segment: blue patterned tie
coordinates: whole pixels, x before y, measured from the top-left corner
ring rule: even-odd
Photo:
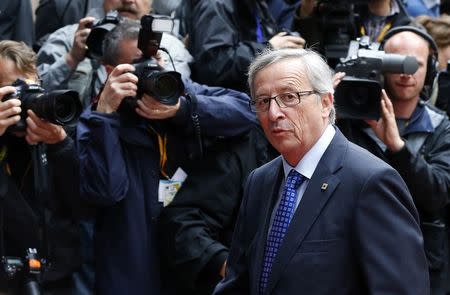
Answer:
[[[280,202],[276,211],[272,226],[269,232],[265,247],[263,268],[260,279],[260,294],[263,294],[267,287],[272,267],[273,262],[289,226],[290,222],[295,211],[297,197],[297,190],[305,178],[299,173],[292,169],[288,175],[285,184]]]

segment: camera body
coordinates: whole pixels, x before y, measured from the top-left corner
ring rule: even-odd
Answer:
[[[9,127],[7,131],[24,131],[26,128],[26,124],[27,110],[30,109],[40,118],[55,124],[62,125],[72,124],[76,122],[82,111],[82,106],[77,92],[69,90],[58,90],[47,92],[39,85],[32,81],[27,81],[18,79],[11,85],[16,88],[16,92],[5,96],[4,101],[9,99],[16,98],[20,100],[22,109],[20,121],[14,125]]]
[[[86,40],[86,44],[88,49],[85,55],[90,58],[100,60],[103,55],[103,41],[105,37],[106,33],[110,31],[115,28],[115,27],[122,19],[116,10],[112,10],[114,11],[109,11],[103,19],[96,22],[91,26],[91,31],[88,36]]]
[[[173,21],[170,17],[153,15],[144,15],[141,19],[141,28],[139,32],[138,43],[138,48],[143,52],[143,57],[134,61],[134,65],[135,69],[134,73],[138,78],[137,88],[137,93],[136,97],[130,97],[123,100],[121,109],[125,108],[129,110],[134,110],[137,106],[137,99],[140,99],[144,94],[148,94],[163,104],[170,105],[174,105],[178,103],[179,97],[183,94],[185,89],[180,73],[173,71],[168,71],[159,66],[154,57],[159,49],[163,33],[171,32],[173,29]]]
[[[36,249],[34,248],[28,248],[26,252],[26,256],[24,258],[7,256],[2,257],[1,262],[2,268],[3,266],[3,271],[6,275],[8,280],[12,280],[19,276],[23,276],[23,285],[21,294],[28,295],[40,295],[41,292],[39,284],[40,276],[44,269],[46,264],[45,260],[40,258]]]
[[[365,36],[350,42],[348,54],[346,58],[342,59],[336,67],[336,72],[345,72],[346,75],[336,88],[335,98],[338,116],[339,118],[360,119],[373,119],[378,120],[380,117],[380,103],[381,91],[384,87],[384,73],[397,73],[412,74],[416,72],[418,68],[418,63],[415,57],[396,54],[388,54],[383,51],[378,51],[379,43],[370,43],[368,37]]]

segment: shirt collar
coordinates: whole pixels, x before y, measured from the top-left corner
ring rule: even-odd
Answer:
[[[285,179],[291,170],[294,169],[309,180],[312,176],[319,162],[325,151],[331,142],[336,132],[336,131],[331,124],[327,126],[324,132],[319,139],[313,146],[304,156],[294,168],[282,157],[283,163],[284,175]]]
[[[430,133],[434,132],[434,127],[432,123],[429,115],[424,106],[424,104],[420,103],[418,103],[416,108],[413,113],[402,135],[403,136],[408,135],[406,134],[421,132]]]

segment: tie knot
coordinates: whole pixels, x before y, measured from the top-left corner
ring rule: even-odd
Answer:
[[[286,181],[286,185],[290,186],[292,188],[296,189],[300,186],[304,179],[304,176],[295,170],[293,168],[289,173],[287,178]]]

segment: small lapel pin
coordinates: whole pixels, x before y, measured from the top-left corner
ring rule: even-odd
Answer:
[[[321,190],[324,191],[327,189],[328,185],[327,183],[323,183],[321,187]]]

